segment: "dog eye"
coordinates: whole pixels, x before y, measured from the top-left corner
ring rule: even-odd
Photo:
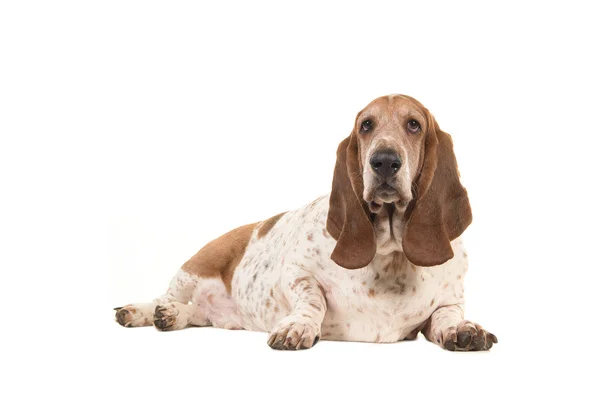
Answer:
[[[372,128],[373,124],[371,120],[367,119],[368,120],[363,121],[361,125],[361,131],[364,132],[369,132]]]
[[[417,121],[413,119],[408,121],[407,127],[410,133],[417,133],[420,131],[421,127],[418,121]]]

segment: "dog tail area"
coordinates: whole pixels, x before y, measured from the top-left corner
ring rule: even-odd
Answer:
[[[241,320],[237,312],[237,307],[231,295],[231,286],[234,273],[243,256],[257,223],[238,227],[207,244],[183,265],[172,280],[166,293],[149,303],[136,303],[115,309],[117,322],[126,327],[149,326],[154,324],[159,330],[176,330],[190,325],[199,326],[211,325],[228,329],[242,329]]]
[[[115,308],[116,313],[115,318],[118,323],[125,327],[139,327],[156,325],[160,330],[161,312],[165,305],[174,304],[187,305],[191,299],[199,279],[198,277],[185,271],[181,268],[173,278],[166,292],[152,301],[144,303],[134,303]]]

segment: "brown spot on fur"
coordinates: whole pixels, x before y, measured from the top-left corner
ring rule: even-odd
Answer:
[[[362,281],[362,285],[365,286],[366,286],[366,281]]]
[[[413,286],[412,289],[412,293],[415,294],[416,294],[416,287]]]
[[[274,308],[274,312],[276,313],[279,312],[279,307],[276,305]]]
[[[370,297],[374,297],[375,293],[375,290],[372,288],[370,289],[369,290],[368,296]]]
[[[310,283],[311,279],[312,278],[308,277],[304,276],[305,277],[300,277],[298,278],[291,284],[290,289],[293,290],[300,284],[303,282]]]
[[[400,280],[398,277],[395,281],[397,288],[392,288],[393,290],[391,291],[401,294],[404,292],[406,285],[404,282],[400,281]]]
[[[430,303],[430,306],[433,306],[434,302],[435,299],[432,299]]]
[[[377,272],[374,278],[374,280],[378,280],[380,279],[380,275],[379,272]]]
[[[271,302],[268,298],[265,302],[265,305],[268,309],[271,305]]]
[[[285,212],[276,215],[262,222],[260,226],[258,231],[257,236],[259,239],[265,236],[273,227],[285,213]]]
[[[271,297],[275,297],[274,296],[273,288],[270,288],[269,294]]]
[[[313,235],[312,233],[308,233],[307,236],[307,240],[311,242],[314,240]]]
[[[462,277],[463,276],[459,274],[457,277],[457,280],[460,280]]]
[[[182,270],[188,273],[201,277],[220,277],[224,283],[228,293],[231,293],[231,281],[235,270],[244,255],[247,245],[257,224],[258,223],[254,223],[237,228],[208,243],[195,255],[182,266]]]

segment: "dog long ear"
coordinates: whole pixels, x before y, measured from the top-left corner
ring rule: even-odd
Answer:
[[[462,234],[472,221],[471,210],[467,192],[461,184],[451,136],[441,130],[432,115],[428,113],[428,129],[424,147],[424,157],[421,171],[416,180],[416,197],[407,209],[408,218],[403,235],[403,247],[406,257],[414,264],[420,266],[433,266],[442,264],[454,257],[450,242]]]
[[[338,147],[336,164],[334,172],[327,223],[327,230],[337,242],[336,246],[332,252],[331,259],[339,265],[348,269],[354,269],[363,267],[370,263],[374,256],[376,251],[375,233],[369,217],[367,205],[362,199],[364,185],[360,165],[357,139],[354,133],[342,141]]]

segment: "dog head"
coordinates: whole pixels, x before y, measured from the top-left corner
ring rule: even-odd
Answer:
[[[429,111],[420,103],[411,97],[400,95],[377,98],[358,113],[352,133],[339,144],[334,174],[327,225],[327,230],[338,241],[331,257],[337,264],[347,268],[360,268],[366,266],[378,252],[372,223],[373,217],[384,209],[384,204],[393,207],[404,213],[405,228],[402,237],[402,248],[407,258],[415,265],[424,266],[440,265],[453,257],[450,241],[461,235],[470,223],[472,218],[467,192],[461,184],[451,138],[448,134],[442,131]]]

